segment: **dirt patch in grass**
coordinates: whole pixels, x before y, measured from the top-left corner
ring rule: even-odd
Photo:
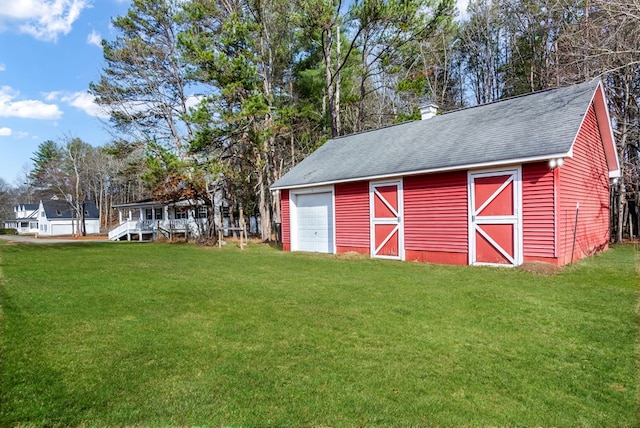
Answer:
[[[354,259],[368,259],[370,255],[366,254],[362,254],[355,251],[347,251],[349,252],[339,253],[334,256],[339,259],[345,259],[349,260]]]
[[[537,274],[546,275],[555,275],[563,272],[563,268],[546,262],[534,261],[526,262],[519,266],[518,269],[528,272]]]

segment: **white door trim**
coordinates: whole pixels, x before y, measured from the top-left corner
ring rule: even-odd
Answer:
[[[290,239],[291,251],[299,251],[298,232],[298,224],[297,199],[298,195],[305,195],[319,193],[331,193],[331,224],[329,253],[334,254],[336,253],[335,205],[335,191],[334,186],[321,186],[321,187],[298,189],[300,190],[291,190],[289,193],[289,207],[290,229]]]
[[[514,167],[476,171],[468,171],[468,232],[469,254],[469,265],[510,266],[502,264],[476,262],[476,231],[486,239],[514,266],[522,264],[523,260],[522,187],[522,169],[520,164]],[[487,205],[511,183],[513,182],[514,200],[513,215],[507,216],[478,216]],[[479,178],[507,175],[511,175],[476,211],[475,207],[474,179]],[[485,232],[482,227],[483,224],[511,224],[514,228],[513,257],[510,255]]]
[[[397,260],[405,260],[404,239],[403,212],[404,212],[403,203],[403,179],[399,179],[382,181],[370,182],[369,187],[370,193],[369,197],[370,219],[370,253],[371,257]],[[384,186],[397,186],[397,192],[398,204],[397,211],[376,189]],[[397,231],[398,239],[398,256],[379,255],[378,253],[386,244]],[[375,225],[386,225],[395,226],[379,246],[376,249],[375,242]],[[396,218],[375,218],[375,200],[377,194],[379,198]]]

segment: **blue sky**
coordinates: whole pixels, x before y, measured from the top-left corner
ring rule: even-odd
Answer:
[[[126,14],[130,0],[0,0],[0,177],[10,184],[17,184],[24,176],[25,167],[32,165],[30,159],[40,143],[47,140],[62,142],[69,137],[77,137],[93,145],[103,145],[112,139],[105,128],[103,116],[87,92],[90,82],[98,80],[104,63],[100,43],[101,39],[112,39],[114,34],[110,24],[112,18]]]
[[[98,80],[104,63],[100,43],[101,39],[112,39],[115,35],[111,26],[112,18],[126,14],[131,0],[0,0],[0,178],[13,185],[20,184],[32,164],[31,159],[39,144],[47,140],[60,142],[77,137],[95,146],[100,146],[112,140],[105,126],[105,118],[87,92],[90,82]],[[457,0],[460,10],[466,10],[467,0]]]

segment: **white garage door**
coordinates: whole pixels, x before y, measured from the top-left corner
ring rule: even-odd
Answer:
[[[332,192],[326,192],[326,193],[300,194],[296,196],[297,244],[297,250],[302,251],[329,253],[333,252],[333,225]]]
[[[73,233],[73,226],[70,224],[51,224],[50,227],[50,235],[56,236],[57,235],[72,235]]]

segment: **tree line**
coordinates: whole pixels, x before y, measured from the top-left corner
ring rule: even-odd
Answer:
[[[640,5],[637,0],[589,0],[574,2],[555,0],[473,0],[461,16],[453,0],[204,0],[133,0],[126,15],[114,18],[115,39],[103,41],[104,65],[99,79],[89,84],[89,90],[110,116],[108,124],[114,135],[112,143],[96,148],[76,138],[42,142],[33,158],[33,166],[20,190],[0,182],[0,203],[22,193],[72,195],[74,200],[95,199],[101,208],[104,228],[110,226],[111,205],[149,197],[168,202],[189,198],[208,200],[212,192],[222,192],[233,207],[241,203],[247,213],[261,216],[261,239],[271,240],[273,223],[280,218],[279,203],[269,191],[270,184],[328,139],[419,117],[418,103],[428,99],[446,111],[599,77],[605,84],[623,175],[612,187],[611,229],[615,240],[638,235],[639,189]]]

